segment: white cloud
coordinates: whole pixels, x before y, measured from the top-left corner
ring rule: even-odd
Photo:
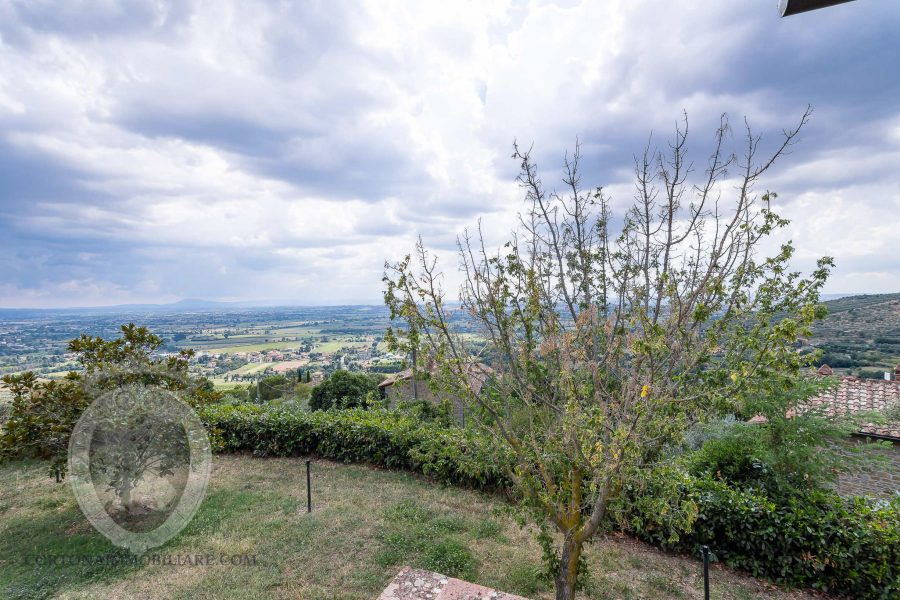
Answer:
[[[900,154],[900,111],[893,102],[900,88],[892,69],[898,43],[893,33],[900,7],[848,5],[784,21],[755,3],[636,2],[397,2],[277,4],[263,2],[87,3],[60,10],[47,4],[0,1],[0,192],[6,259],[0,263],[0,305],[63,305],[176,299],[182,297],[274,299],[307,303],[379,302],[382,262],[408,253],[419,233],[443,255],[451,289],[455,277],[454,238],[480,217],[489,240],[501,241],[523,206],[510,155],[512,139],[533,143],[548,186],[558,179],[563,153],[581,137],[588,184],[604,184],[614,195],[614,207],[628,202],[631,155],[639,153],[651,129],[662,144],[684,108],[691,115],[695,159],[701,163],[719,115],[726,111],[772,134],[793,123],[808,102],[818,107],[806,138],[765,183],[780,192],[802,267],[822,253],[835,254],[839,265],[829,291],[894,291],[900,283],[900,268],[884,258],[900,243],[900,229],[889,226],[898,208],[896,161]]]

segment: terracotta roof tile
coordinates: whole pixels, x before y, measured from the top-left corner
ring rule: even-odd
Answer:
[[[818,375],[828,376],[832,375],[833,371],[827,364],[823,364],[817,371]]]
[[[810,406],[824,406],[826,414],[837,415],[859,412],[881,412],[890,405],[900,402],[900,382],[896,381],[861,379],[853,377],[843,377],[839,386],[822,395],[811,399]],[[880,425],[870,423],[861,427],[861,432],[876,435],[900,439],[900,423]]]

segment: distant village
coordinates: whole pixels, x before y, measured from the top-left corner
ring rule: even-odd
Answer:
[[[212,379],[217,383],[237,383],[251,381],[273,374],[289,374],[309,373],[310,383],[319,383],[331,373],[340,370],[392,373],[401,370],[405,357],[378,349],[378,340],[374,337],[367,339],[367,345],[345,345],[334,351],[318,352],[312,344],[300,343],[297,348],[238,351],[228,353],[204,351],[198,351],[191,360],[193,370]],[[249,364],[257,367],[248,369]]]

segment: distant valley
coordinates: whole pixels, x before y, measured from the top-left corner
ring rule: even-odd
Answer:
[[[381,337],[389,324],[387,308],[380,306],[286,307],[248,307],[241,304],[200,300],[185,300],[171,304],[141,305],[72,309],[0,309],[0,374],[34,370],[44,377],[59,377],[77,366],[66,350],[66,343],[82,333],[116,338],[120,324],[131,322],[145,325],[166,340],[165,351],[174,353],[185,347],[198,351],[191,369],[207,376],[219,387],[228,387],[274,373],[295,373],[298,369],[323,376],[336,369],[365,370],[387,373],[399,369],[404,358],[389,353]],[[823,354],[819,364],[828,364],[838,373],[881,379],[884,372],[900,364],[900,293],[896,294],[844,296],[825,300],[829,313],[826,319],[814,328],[814,335],[804,343],[807,349],[818,348]]]

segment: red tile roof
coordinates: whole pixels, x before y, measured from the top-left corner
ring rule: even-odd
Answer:
[[[812,399],[811,406],[826,406],[826,413],[835,415],[859,412],[881,412],[890,405],[900,403],[900,382],[896,381],[865,379],[860,379],[853,377],[843,377],[839,386],[824,394]],[[893,423],[878,425],[869,422],[861,428],[861,433],[882,436],[900,440],[900,423]]]

